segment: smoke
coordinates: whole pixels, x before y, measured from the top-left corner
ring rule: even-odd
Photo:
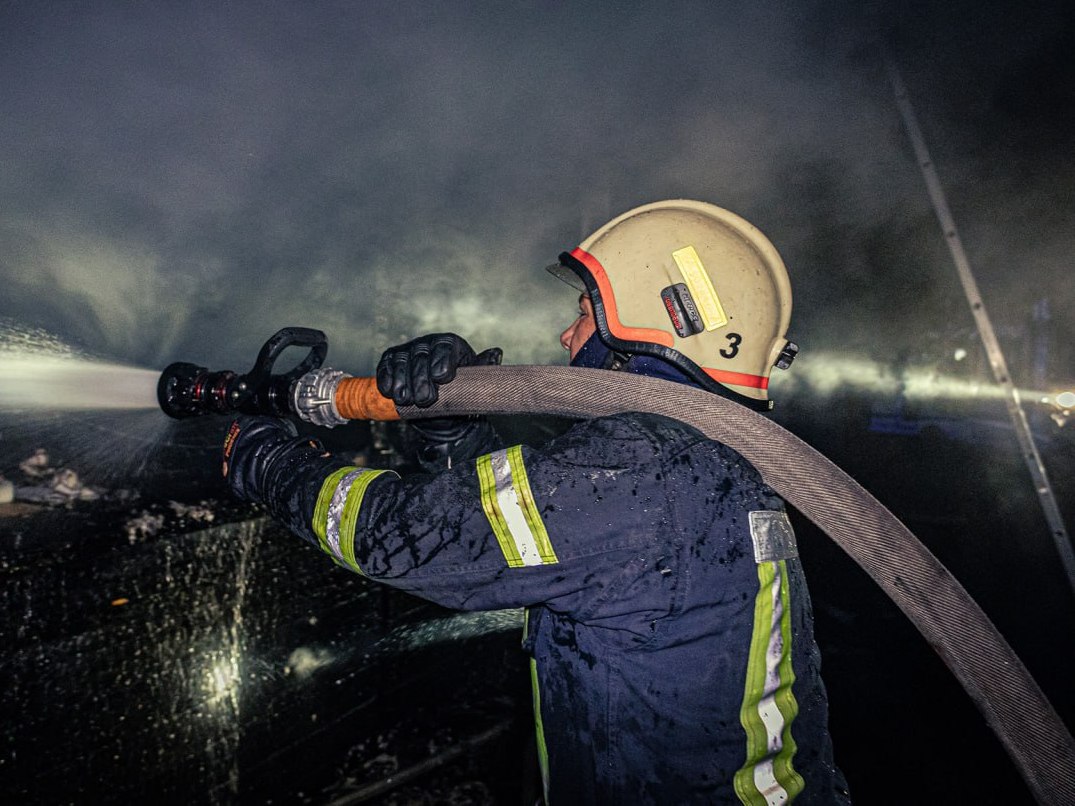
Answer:
[[[284,324],[320,327],[330,335],[330,363],[367,373],[384,347],[427,331],[456,330],[480,347],[498,344],[512,363],[561,361],[556,335],[571,317],[575,298],[541,269],[606,219],[638,203],[679,195],[712,201],[744,214],[772,238],[789,264],[797,304],[792,335],[809,350],[855,350],[875,358],[913,346],[916,335],[956,318],[970,322],[906,145],[872,36],[888,32],[925,124],[987,298],[1000,318],[1019,325],[1038,295],[1052,297],[1058,332],[1070,334],[1071,284],[1061,282],[1070,256],[1071,167],[1057,158],[1056,119],[1037,111],[1033,141],[1023,123],[1004,128],[1023,87],[1049,98],[1036,72],[1054,62],[1067,33],[1051,11],[991,29],[988,15],[949,12],[813,3],[544,4],[278,3],[251,8],[236,4],[7,4],[0,13],[0,68],[4,74],[0,142],[7,168],[0,177],[0,314],[57,333],[93,353],[148,367],[179,359],[243,369],[264,339]],[[1039,145],[1007,160],[1005,147],[1029,142]],[[990,44],[992,65],[973,43]]]

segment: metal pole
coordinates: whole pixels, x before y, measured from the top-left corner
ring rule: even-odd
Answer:
[[[1032,478],[1038,497],[1070,586],[1075,593],[1075,554],[1050,482],[1023,409],[1018,391],[1012,381],[1002,351],[978,288],[935,168],[931,159],[905,86],[893,58],[885,52],[885,63],[895,94],[898,108],[908,133],[932,203],[988,356],[995,380],[1003,388],[1005,401],[1023,457]]]

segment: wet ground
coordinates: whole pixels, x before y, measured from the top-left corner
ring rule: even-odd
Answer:
[[[0,629],[6,644],[0,659],[0,790],[8,803],[277,803],[532,804],[535,790],[528,681],[515,613],[461,616],[367,582],[328,563],[324,557],[226,496],[212,469],[216,435],[190,429],[157,442],[154,454],[128,479],[83,477],[104,491],[100,500],[60,506],[0,505]],[[1030,803],[1018,774],[958,684],[907,621],[834,545],[800,517],[795,521],[813,592],[837,757],[859,803]],[[867,414],[850,405],[840,429],[806,409],[785,424],[836,460],[883,500],[947,563],[984,607],[1030,668],[1070,726],[1075,708],[1069,683],[1075,652],[1075,608],[1017,453],[1002,444],[956,440],[935,428],[904,437],[869,431]],[[1059,434],[1043,447],[1070,525],[1075,520],[1068,480],[1075,461],[1068,436]],[[359,427],[331,438],[341,450],[356,446],[374,464],[393,463],[392,435]],[[9,429],[0,430],[1,471],[10,478],[33,445]]]
[[[23,803],[169,802],[329,803],[472,742],[474,750],[452,757],[452,775],[423,776],[422,786],[439,787],[446,798],[456,787],[469,789],[465,802],[500,802],[495,783],[466,770],[478,757],[498,770],[522,762],[522,753],[503,754],[504,741],[520,743],[520,691],[527,678],[517,651],[519,618],[451,620],[456,616],[326,567],[323,559],[259,518],[185,533],[169,528],[132,544],[123,532],[85,534],[75,512],[53,526],[68,535],[42,550],[26,551],[26,540],[36,539],[40,516],[23,516],[17,526],[8,519],[3,529],[27,529],[4,547],[4,633],[13,639],[2,663],[7,684],[2,696],[4,752],[0,767],[4,793]]]

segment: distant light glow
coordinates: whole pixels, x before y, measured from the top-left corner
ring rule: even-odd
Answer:
[[[896,394],[899,390],[899,379],[891,374],[888,368],[867,358],[829,353],[817,353],[798,357],[791,373],[786,376],[778,376],[782,385],[787,384],[793,391],[804,386],[806,391],[821,395],[828,395],[847,390],[869,391],[884,394]]]
[[[219,709],[226,708],[233,711],[237,710],[239,689],[240,682],[238,656],[232,653],[225,652],[222,656],[217,658],[204,669],[202,685],[206,703],[213,709]]]
[[[901,395],[907,399],[920,400],[955,399],[1001,399],[1004,395],[1004,388],[987,380],[963,378],[945,374],[936,366],[917,366],[907,367],[889,366],[865,357],[833,353],[817,353],[799,356],[791,374],[780,380],[781,385],[793,392],[800,390],[820,395],[829,395],[841,392],[864,392],[887,396]]]
[[[1002,400],[1006,395],[1005,388],[989,379],[967,378],[945,373],[940,366],[889,366],[865,357],[835,353],[814,353],[799,357],[791,373],[776,376],[781,389],[789,394],[802,393],[824,396],[849,392],[872,394],[882,397],[900,397],[909,401],[972,400]],[[1020,401],[1066,410],[1075,409],[1075,390],[1056,393],[1039,390],[1018,389],[1016,393]],[[954,354],[958,361],[960,350]]]
[[[299,647],[290,654],[284,670],[286,674],[294,674],[301,679],[307,678],[320,668],[330,665],[334,660],[333,656],[326,650],[306,647]]]

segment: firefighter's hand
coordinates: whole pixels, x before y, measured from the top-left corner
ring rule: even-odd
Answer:
[[[321,447],[308,440],[298,437],[294,425],[289,421],[267,417],[244,416],[236,419],[228,430],[223,447],[223,473],[232,492],[240,499],[254,503],[266,503],[266,496],[270,494],[269,483],[273,469],[284,457],[298,450]]]
[[[453,380],[459,367],[479,365],[499,365],[502,357],[501,348],[491,348],[477,355],[463,337],[450,333],[423,336],[402,345],[390,348],[383,353],[376,370],[376,379],[379,392],[401,406],[414,405],[424,409],[438,400],[438,387]]]

